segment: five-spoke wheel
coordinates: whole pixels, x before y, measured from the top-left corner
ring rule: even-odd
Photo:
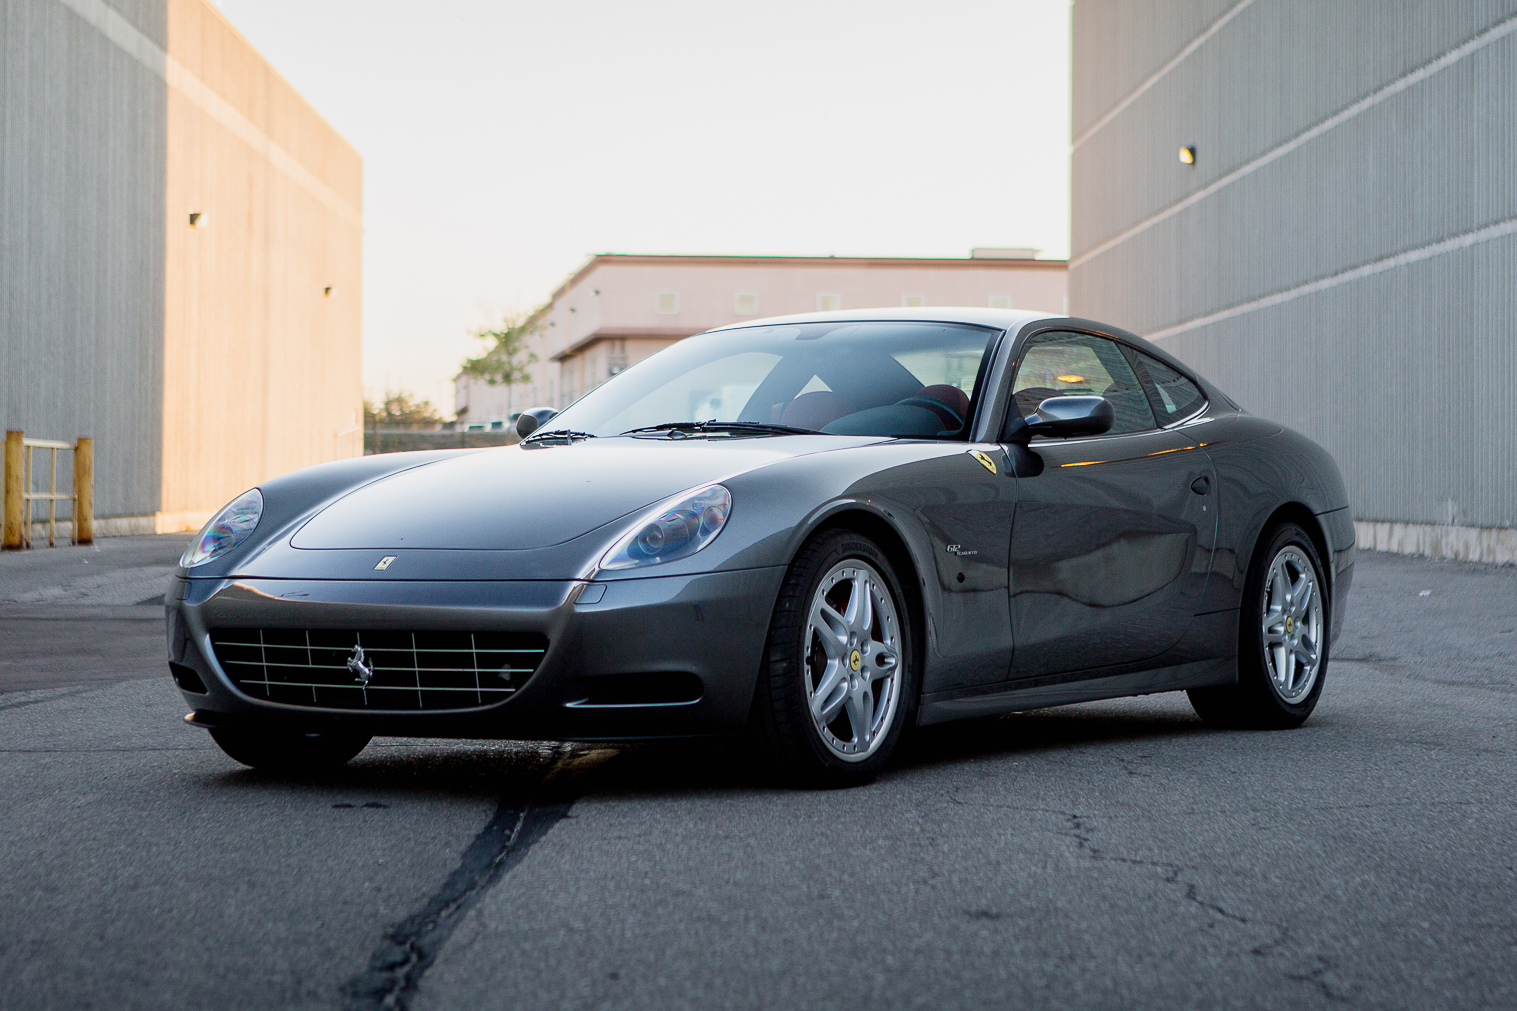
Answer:
[[[900,650],[899,620],[894,602],[882,576],[868,563],[850,558],[833,566],[816,588],[810,608],[805,676],[809,711],[821,739],[838,756],[851,763],[866,759],[877,750],[898,706],[903,675]]]
[[[787,574],[775,610],[755,698],[752,730],[789,779],[814,785],[852,785],[872,779],[884,765],[906,726],[915,718],[920,679],[913,657],[913,631],[904,592],[886,555],[874,541],[850,530],[829,530],[817,535],[799,551]]]
[[[1300,547],[1289,543],[1278,551],[1269,568],[1263,596],[1262,638],[1270,685],[1286,703],[1295,703],[1305,697],[1315,684],[1320,664],[1323,635],[1323,617],[1322,598],[1314,565]]]

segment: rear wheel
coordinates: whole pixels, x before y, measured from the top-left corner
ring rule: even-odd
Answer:
[[[1239,679],[1236,685],[1190,690],[1189,695],[1194,709],[1207,723],[1220,726],[1277,729],[1297,728],[1311,714],[1321,694],[1328,661],[1329,600],[1320,560],[1309,536],[1301,527],[1287,522],[1265,533],[1266,549],[1258,554],[1248,577],[1240,616]]]
[[[212,738],[227,755],[243,765],[266,771],[285,773],[313,773],[333,769],[346,763],[362,751],[371,739],[371,735],[339,732],[273,733],[223,727],[209,730]]]
[[[905,729],[916,716],[920,681],[913,658],[913,634],[902,588],[887,558],[872,540],[850,531],[839,530],[823,533],[802,548],[787,575],[776,606],[755,699],[753,723],[764,749],[788,778],[810,786],[848,786],[869,782],[884,767]]]

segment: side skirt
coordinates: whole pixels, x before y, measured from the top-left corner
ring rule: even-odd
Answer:
[[[1200,661],[1137,672],[1049,684],[1013,686],[999,692],[956,698],[923,699],[916,724],[922,726],[949,721],[1093,701],[1237,683],[1236,657]]]

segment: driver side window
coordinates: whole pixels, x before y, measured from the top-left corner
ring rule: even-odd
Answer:
[[[1049,332],[1033,336],[1024,348],[1013,385],[1014,409],[1024,417],[1035,413],[1043,400],[1060,396],[1102,396],[1112,404],[1116,418],[1108,434],[1127,434],[1157,427],[1148,399],[1121,349],[1109,339],[1073,332]]]

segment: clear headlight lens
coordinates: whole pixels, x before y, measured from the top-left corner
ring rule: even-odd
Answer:
[[[263,506],[262,494],[255,488],[237,497],[210,520],[182,556],[180,564],[187,568],[202,564],[234,548],[251,534],[259,522]]]
[[[602,561],[599,568],[608,570],[623,569],[656,564],[686,557],[699,551],[713,541],[728,520],[731,508],[731,493],[722,485],[712,485],[666,503],[655,512],[645,517],[636,527],[613,546]]]

